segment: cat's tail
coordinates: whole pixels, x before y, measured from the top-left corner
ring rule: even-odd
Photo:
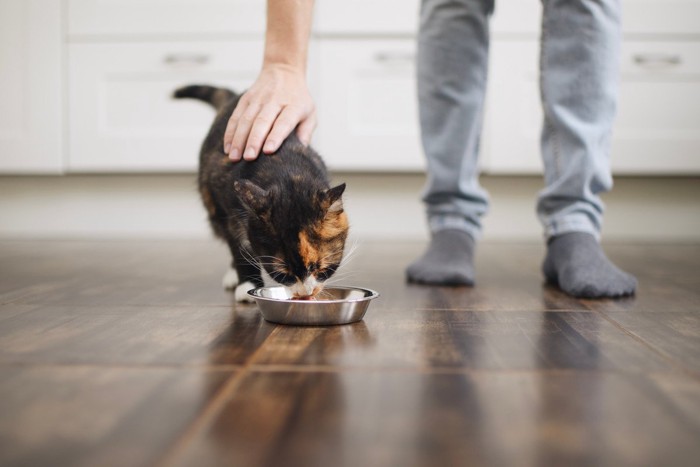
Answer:
[[[173,97],[178,98],[192,98],[204,101],[210,104],[218,110],[231,100],[238,97],[238,95],[229,89],[216,87],[207,85],[190,85],[179,88],[174,92]]]

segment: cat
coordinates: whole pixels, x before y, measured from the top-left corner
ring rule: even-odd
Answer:
[[[302,144],[293,131],[274,154],[259,156],[255,161],[232,162],[223,151],[223,137],[228,120],[241,96],[230,90],[204,85],[191,85],[176,89],[174,98],[194,98],[210,104],[217,110],[217,115],[201,147],[198,181],[199,191],[215,235],[227,243],[232,255],[231,267],[223,279],[224,288],[235,289],[234,295],[237,301],[250,301],[246,291],[259,286],[281,285],[289,289],[293,297],[302,299],[316,296],[322,289],[326,280],[333,276],[342,261],[349,228],[347,216],[343,208],[342,198],[346,184],[330,187],[328,172],[320,156],[311,148]]]

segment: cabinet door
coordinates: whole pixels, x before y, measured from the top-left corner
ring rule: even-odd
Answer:
[[[511,36],[515,34],[532,39],[539,37],[542,20],[542,0],[496,0],[492,22],[490,26],[491,31],[496,37]]]
[[[618,118],[613,135],[612,156],[612,169],[618,172],[672,174],[700,173],[700,95],[700,43],[688,42],[647,42],[627,41],[623,46],[622,75]]]
[[[490,66],[485,119],[490,131],[490,147],[489,156],[484,165],[485,170],[490,173],[515,174],[540,173],[542,166],[539,153],[539,140],[542,123],[542,111],[539,97],[538,78],[538,42],[533,40],[514,41],[494,40],[491,45],[490,58]]]
[[[262,41],[188,42],[124,44],[72,44],[69,48],[69,169],[75,172],[122,171],[189,171],[195,169],[200,145],[214,117],[214,110],[202,102],[191,100],[175,100],[170,97],[178,86],[195,83],[221,85],[241,91],[251,84],[259,71],[262,57]]]
[[[622,69],[617,119],[614,127],[611,154],[611,165],[614,172],[620,174],[675,174],[700,173],[700,107],[693,104],[700,101],[700,44],[689,42],[639,42],[627,41],[623,44]],[[492,173],[541,173],[539,145],[542,116],[538,84],[538,43],[534,41],[526,42],[494,41],[492,49],[492,64],[488,103],[489,127],[492,133],[488,171]]]
[[[314,143],[332,169],[353,170],[415,171],[422,169],[424,164],[419,136],[414,65],[415,61],[415,39],[373,40],[355,39],[351,40],[320,39],[318,43],[318,79],[316,92],[318,105],[319,127]]]
[[[61,94],[61,66],[60,3],[53,0],[0,0],[0,114],[0,173],[56,173],[62,171]]]

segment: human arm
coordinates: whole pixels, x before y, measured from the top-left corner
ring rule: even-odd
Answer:
[[[228,122],[224,137],[224,150],[232,160],[255,160],[261,150],[268,154],[276,151],[287,136],[296,128],[297,135],[303,144],[308,144],[316,125],[316,110],[306,82],[306,68],[313,7],[313,0],[267,0],[267,23],[264,58],[260,74],[250,88],[243,95]]]

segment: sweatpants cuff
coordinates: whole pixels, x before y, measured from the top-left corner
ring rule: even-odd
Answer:
[[[593,223],[588,216],[582,214],[574,216],[568,216],[563,218],[550,220],[545,226],[545,237],[548,242],[553,237],[567,233],[576,232],[580,232],[592,234],[597,239],[595,240],[600,241],[600,231]]]
[[[430,216],[428,220],[429,228],[432,234],[433,233],[444,230],[460,230],[465,232],[471,236],[474,240],[478,240],[481,236],[481,228],[463,217],[457,216]]]

